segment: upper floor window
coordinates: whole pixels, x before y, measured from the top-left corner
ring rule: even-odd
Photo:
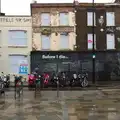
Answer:
[[[8,44],[12,46],[27,46],[27,31],[23,30],[10,30],[8,36]]]
[[[50,50],[51,43],[50,40],[50,35],[42,35],[41,38],[41,46],[42,50]]]
[[[69,25],[68,13],[66,12],[64,13],[60,13],[60,25],[64,25],[65,26]]]
[[[93,49],[93,33],[92,35],[91,33],[87,35],[88,47],[89,50]],[[96,34],[94,34],[94,47],[96,50]]]
[[[115,13],[113,12],[106,12],[106,25],[109,26],[115,26]]]
[[[87,12],[87,26],[93,26],[93,12]],[[96,14],[94,12],[94,27],[96,24]]]
[[[108,34],[106,35],[107,39],[107,49],[115,49],[115,35],[113,34]]]
[[[41,26],[50,26],[50,13],[41,13]]]
[[[69,49],[69,37],[68,33],[64,32],[60,34],[60,49]]]

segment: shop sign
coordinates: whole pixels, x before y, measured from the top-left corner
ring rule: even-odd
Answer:
[[[42,55],[42,59],[68,59],[68,57],[63,55]]]

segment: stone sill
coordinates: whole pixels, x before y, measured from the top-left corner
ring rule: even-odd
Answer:
[[[29,46],[7,46],[10,48],[27,48]]]

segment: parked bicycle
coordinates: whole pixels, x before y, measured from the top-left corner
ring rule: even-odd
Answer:
[[[59,82],[59,77],[57,73],[53,73],[52,75],[51,82],[50,80],[52,87],[56,87],[57,85],[58,80]]]
[[[78,78],[80,83],[82,87],[87,87],[88,85],[88,74],[86,73],[80,73],[79,75],[78,73]]]
[[[20,98],[23,94],[23,87],[22,76],[18,76],[14,75],[15,85],[15,100],[18,96]]]
[[[78,81],[78,77],[77,73],[73,73],[71,78],[70,79],[70,85],[71,87],[79,85]]]
[[[4,83],[4,85],[7,89],[10,85],[10,74],[6,75],[2,72],[0,78]]]
[[[5,89],[4,80],[3,82],[1,78],[0,80],[0,96],[4,94],[5,96]]]

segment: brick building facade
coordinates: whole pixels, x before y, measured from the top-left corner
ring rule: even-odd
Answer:
[[[74,8],[72,3],[51,3],[49,4],[37,3],[36,2],[31,4],[32,25],[33,33],[33,50],[47,50],[51,51],[64,50],[72,50],[74,49],[75,39],[75,19]]]
[[[95,41],[95,45],[96,51],[116,50],[119,50],[120,48],[120,14],[119,10],[120,8],[120,4],[118,3],[101,4],[103,3],[99,4],[95,4],[94,15],[95,19],[94,20],[95,24],[94,25],[95,34],[94,37]],[[91,3],[79,3],[76,7],[75,5],[76,15],[76,35],[77,33],[76,40],[77,50],[80,51],[85,51],[92,50],[92,46],[93,26],[93,21],[92,17],[93,13],[93,7]]]

